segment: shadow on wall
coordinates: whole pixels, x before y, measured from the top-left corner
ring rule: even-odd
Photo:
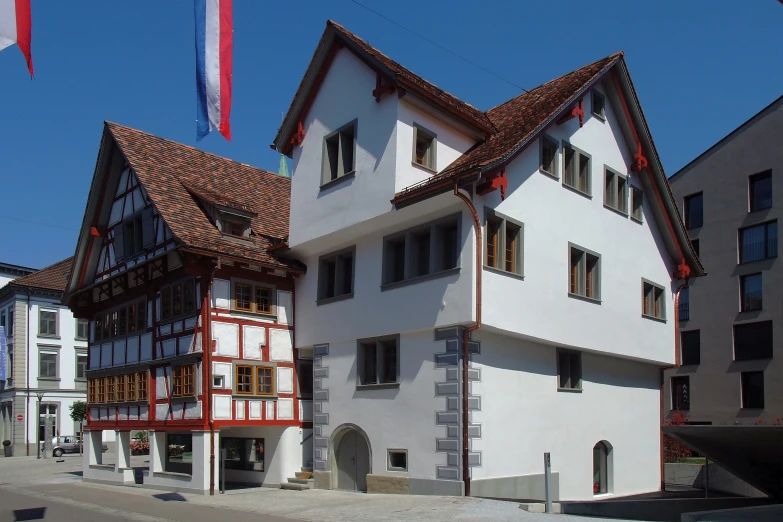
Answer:
[[[496,333],[490,333],[485,330],[476,336],[488,349],[483,349],[478,361],[481,365],[511,372],[529,373],[552,377],[554,387],[557,376],[557,351],[556,347],[518,338],[506,337]],[[639,388],[654,390],[660,390],[658,367],[638,362],[581,351],[582,357],[582,382],[592,383],[618,387]]]

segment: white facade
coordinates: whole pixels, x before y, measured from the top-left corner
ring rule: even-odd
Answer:
[[[453,121],[433,108],[423,111],[413,94],[384,96],[378,104],[371,95],[377,75],[345,48],[337,53],[303,121],[305,139],[294,151],[289,246],[309,268],[296,287],[297,317],[296,348],[315,350],[314,457],[317,487],[383,491],[391,481],[410,493],[461,494],[460,357],[463,329],[476,322],[475,231],[467,205],[449,192],[394,211],[390,201],[397,192],[433,174],[412,163],[414,123],[437,135],[437,172],[449,165],[476,142]],[[591,115],[588,91],[583,127],[576,118],[545,128],[546,135],[558,142],[558,178],[539,172],[539,143],[535,140],[505,166],[509,185],[503,201],[499,191],[472,197],[486,237],[487,209],[523,224],[521,275],[483,268],[482,327],[472,335],[470,374],[470,461],[473,495],[540,498],[543,493],[543,453],[551,452],[557,497],[571,500],[654,491],[660,486],[660,367],[674,363],[674,264],[648,207],[657,203],[646,194],[641,223],[604,206],[604,165],[627,177],[630,186],[644,188],[630,168],[631,153],[611,104],[607,103],[605,120]],[[384,285],[384,239],[399,231],[458,214],[458,267],[414,280]],[[397,335],[397,382],[369,386],[361,384],[360,340]],[[325,137],[351,121],[356,121],[355,173],[321,187]],[[319,300],[320,258],[354,246],[352,292],[339,299]],[[599,256],[600,299],[586,300],[569,295],[569,243]],[[563,185],[563,140],[591,157],[590,197]],[[558,350],[574,350],[581,359],[580,386],[575,390],[559,389]],[[643,279],[662,287],[663,318],[642,317]],[[367,477],[366,485],[343,468],[342,458],[349,432],[359,441],[356,474]],[[601,440],[609,453],[601,471],[604,484],[596,487],[593,450]],[[388,450],[407,452],[406,470],[394,465]]]
[[[2,416],[0,420],[1,438],[12,441],[15,455],[36,454],[36,444],[45,419],[49,417],[53,427],[53,436],[78,434],[80,426],[70,418],[70,407],[74,402],[86,400],[86,389],[87,339],[78,337],[77,321],[68,308],[59,303],[61,294],[30,288],[30,296],[24,287],[6,289],[5,297],[0,302],[0,312],[5,314],[7,327],[11,333],[8,337],[8,361],[5,388],[0,396],[2,403]],[[104,440],[113,440],[112,433]],[[38,394],[43,394],[39,403]]]

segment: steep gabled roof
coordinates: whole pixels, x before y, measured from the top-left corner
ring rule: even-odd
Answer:
[[[298,262],[270,254],[267,248],[284,240],[288,233],[290,197],[290,179],[137,130],[106,121],[106,127],[176,239],[185,247],[211,254],[221,254],[276,268],[303,270],[303,266]],[[252,246],[222,236],[199,204],[199,197],[208,203],[244,210],[251,214]]]
[[[276,148],[284,152],[289,151],[288,142],[302,116],[308,107],[309,100],[316,95],[325,66],[328,68],[335,45],[347,48],[368,65],[384,76],[384,81],[398,89],[412,92],[448,113],[460,121],[482,133],[494,132],[494,127],[490,119],[485,113],[424,79],[371,46],[336,22],[329,20],[319,43],[274,141]]]
[[[14,288],[20,289],[25,288],[43,290],[61,293],[65,291],[67,285],[69,273],[72,265],[73,257],[70,257],[23,277],[10,281],[3,289]]]
[[[533,137],[562,110],[566,108],[605,71],[621,59],[623,53],[619,52],[578,69],[522,94],[488,111],[487,115],[497,129],[488,139],[473,148],[431,179],[435,180],[457,175],[475,169],[483,169],[506,160],[523,145]]]

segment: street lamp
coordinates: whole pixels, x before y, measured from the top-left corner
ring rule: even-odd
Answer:
[[[40,422],[41,406],[41,402],[44,396],[44,392],[38,392],[36,393],[38,400],[38,408],[39,426],[37,432],[37,459],[41,459],[41,451],[40,428]]]

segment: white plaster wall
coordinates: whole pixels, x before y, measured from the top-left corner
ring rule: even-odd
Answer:
[[[294,148],[292,184],[292,200],[297,207],[290,217],[289,243],[291,247],[350,225],[392,210],[390,202],[394,192],[395,148],[396,144],[395,129],[397,118],[397,96],[386,96],[377,104],[371,93],[375,88],[376,74],[349,51],[344,49],[338,51],[304,122],[306,134],[302,146]],[[356,134],[355,178],[330,189],[320,191],[322,166],[323,137],[355,119],[358,119]]]
[[[329,413],[329,425],[322,428],[323,436],[330,437],[336,428],[347,423],[354,424],[364,430],[369,438],[372,456],[371,474],[394,475],[399,473],[388,472],[386,459],[387,449],[408,449],[408,475],[412,477],[436,479],[436,465],[446,466],[446,453],[436,453],[436,438],[446,436],[446,427],[435,425],[435,411],[446,411],[446,401],[444,397],[434,398],[436,380],[445,381],[445,369],[435,369],[434,354],[445,352],[445,342],[435,342],[433,330],[418,331],[400,335],[400,387],[391,389],[356,390],[356,364],[357,346],[355,340],[333,343],[329,347],[329,355],[323,358],[323,364],[329,368],[329,377],[323,379],[323,387],[329,389],[329,402],[324,404],[324,412]]]
[[[644,223],[640,224],[603,206],[604,164],[629,176],[630,185],[642,187],[637,175],[628,168],[631,157],[620,133],[615,126],[615,115],[610,105],[606,107],[607,121],[603,122],[589,114],[590,96],[585,96],[587,119],[580,130],[577,118],[547,130],[547,135],[558,140],[565,139],[592,156],[592,200],[565,188],[562,183],[538,171],[539,147],[537,142],[532,144],[506,168],[509,185],[506,200],[501,202],[499,190],[479,199],[478,207],[484,220],[482,204],[524,223],[524,281],[483,270],[483,321],[487,325],[565,346],[581,348],[670,364],[674,362],[674,306],[671,275],[676,265],[666,250],[650,209],[654,199],[646,193]],[[601,254],[601,305],[568,297],[569,242]],[[666,324],[641,317],[642,277],[666,288]],[[562,145],[559,156],[562,180]]]
[[[481,354],[475,358],[472,367],[481,369],[481,382],[473,384],[473,393],[481,395],[481,411],[473,412],[472,422],[481,423],[481,439],[473,440],[472,450],[482,452],[482,466],[471,468],[475,479],[543,473],[543,453],[551,452],[552,470],[559,473],[560,499],[565,500],[592,499],[592,448],[600,440],[608,441],[613,449],[613,494],[618,496],[658,490],[660,485],[659,369],[656,365],[587,353],[582,356],[582,393],[558,392],[556,348],[481,330],[473,337],[481,341]]]
[[[309,269],[297,282],[297,318],[300,326],[296,333],[297,347],[306,347],[315,344],[369,337],[470,322],[475,312],[472,297],[475,291],[474,254],[475,237],[470,214],[463,210],[464,204],[452,195],[456,203],[435,214],[429,214],[414,220],[352,240],[356,246],[355,261],[354,298],[317,306],[318,270],[318,256],[303,258]],[[461,267],[460,273],[387,290],[381,292],[383,248],[383,236],[453,214],[462,212],[459,262]]]
[[[395,183],[395,193],[407,187],[429,178],[433,175],[430,171],[422,168],[413,162],[413,155],[414,123],[423,127],[427,130],[436,134],[436,171],[440,172],[458,158],[475,143],[473,139],[459,132],[451,125],[433,116],[406,102],[404,97],[398,105],[398,119],[396,132],[397,144]]]

